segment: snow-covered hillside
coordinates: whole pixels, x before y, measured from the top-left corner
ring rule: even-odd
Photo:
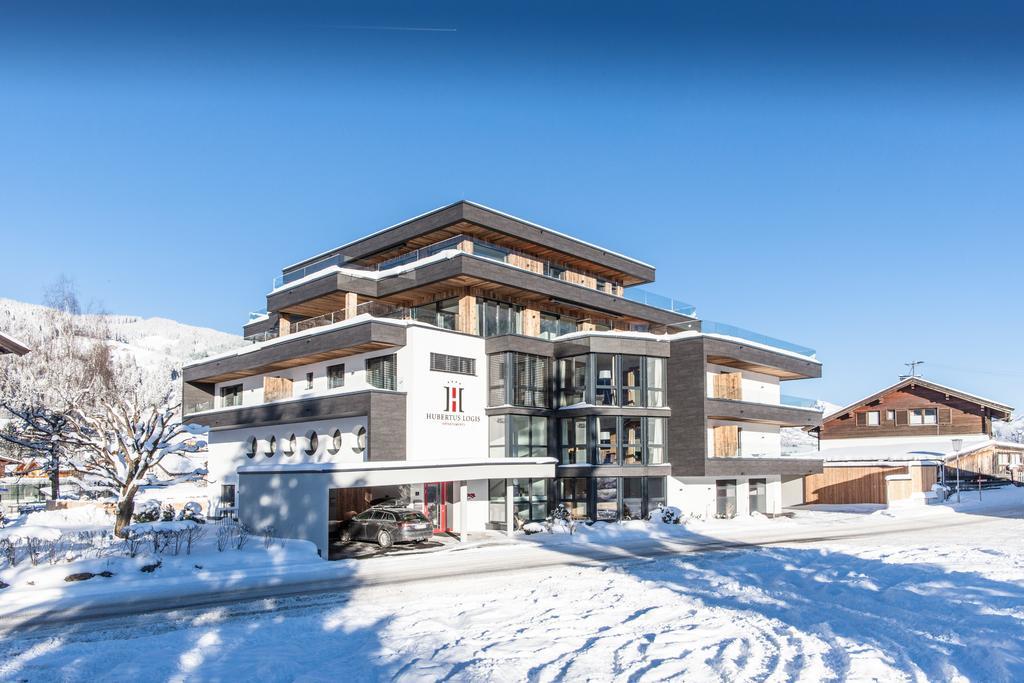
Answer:
[[[787,455],[816,451],[818,446],[816,437],[806,432],[801,428],[781,428],[782,454]],[[827,415],[841,408],[842,406],[822,400],[818,400],[815,405],[816,409],[822,411],[823,415]]]
[[[126,315],[109,314],[102,316],[108,330],[109,344],[115,349],[133,358],[138,365],[156,371],[164,368],[169,376],[186,362],[239,347],[243,340],[238,336],[207,328],[193,326],[162,318],[144,318]],[[0,298],[0,331],[8,332],[31,346],[45,334],[47,308],[43,306]]]

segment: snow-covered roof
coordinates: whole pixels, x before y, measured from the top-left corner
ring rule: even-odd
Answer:
[[[286,267],[282,270],[287,271],[305,264],[330,255],[353,245],[425,217],[464,203],[548,232],[573,241],[582,244],[598,249],[640,265],[651,268],[655,267],[650,264],[553,229],[521,218],[490,207],[485,205],[467,200],[461,200],[436,208],[364,236],[295,263]]]
[[[887,462],[940,461],[957,456],[952,444],[952,438],[961,438],[964,443],[958,455],[963,456],[983,448],[993,446],[1024,450],[1024,444],[1017,444],[993,440],[984,434],[967,435],[880,439],[867,438],[822,440],[820,451],[798,454],[805,457],[817,457],[829,463],[860,462]]]
[[[1001,403],[927,380],[921,377],[910,377],[901,380],[869,396],[854,402],[822,417],[824,421],[845,413],[857,408],[891,392],[907,386],[918,385],[940,392],[958,396],[966,400],[978,403],[1008,413],[1012,413],[1013,407]]]

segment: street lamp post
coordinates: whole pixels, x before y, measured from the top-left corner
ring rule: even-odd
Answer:
[[[957,496],[957,503],[961,503],[960,496],[960,476],[959,457],[959,453],[962,447],[963,440],[959,438],[954,438],[951,443],[956,454],[956,474]]]

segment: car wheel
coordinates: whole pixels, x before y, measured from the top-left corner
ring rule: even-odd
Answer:
[[[392,546],[393,540],[391,535],[387,530],[383,530],[378,533],[377,539],[378,543],[381,548],[388,548]]]

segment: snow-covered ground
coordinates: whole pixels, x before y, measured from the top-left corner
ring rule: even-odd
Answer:
[[[806,510],[789,520],[754,519],[737,524],[716,521],[682,527],[635,523],[566,535],[538,534],[493,547],[320,565],[335,576],[337,585],[311,594],[60,625],[20,624],[0,640],[0,680],[326,680],[805,680],[1020,680],[1024,664],[1024,489],[1006,488],[960,504],[890,510],[868,505]],[[772,546],[710,550],[723,541],[772,542]]]

